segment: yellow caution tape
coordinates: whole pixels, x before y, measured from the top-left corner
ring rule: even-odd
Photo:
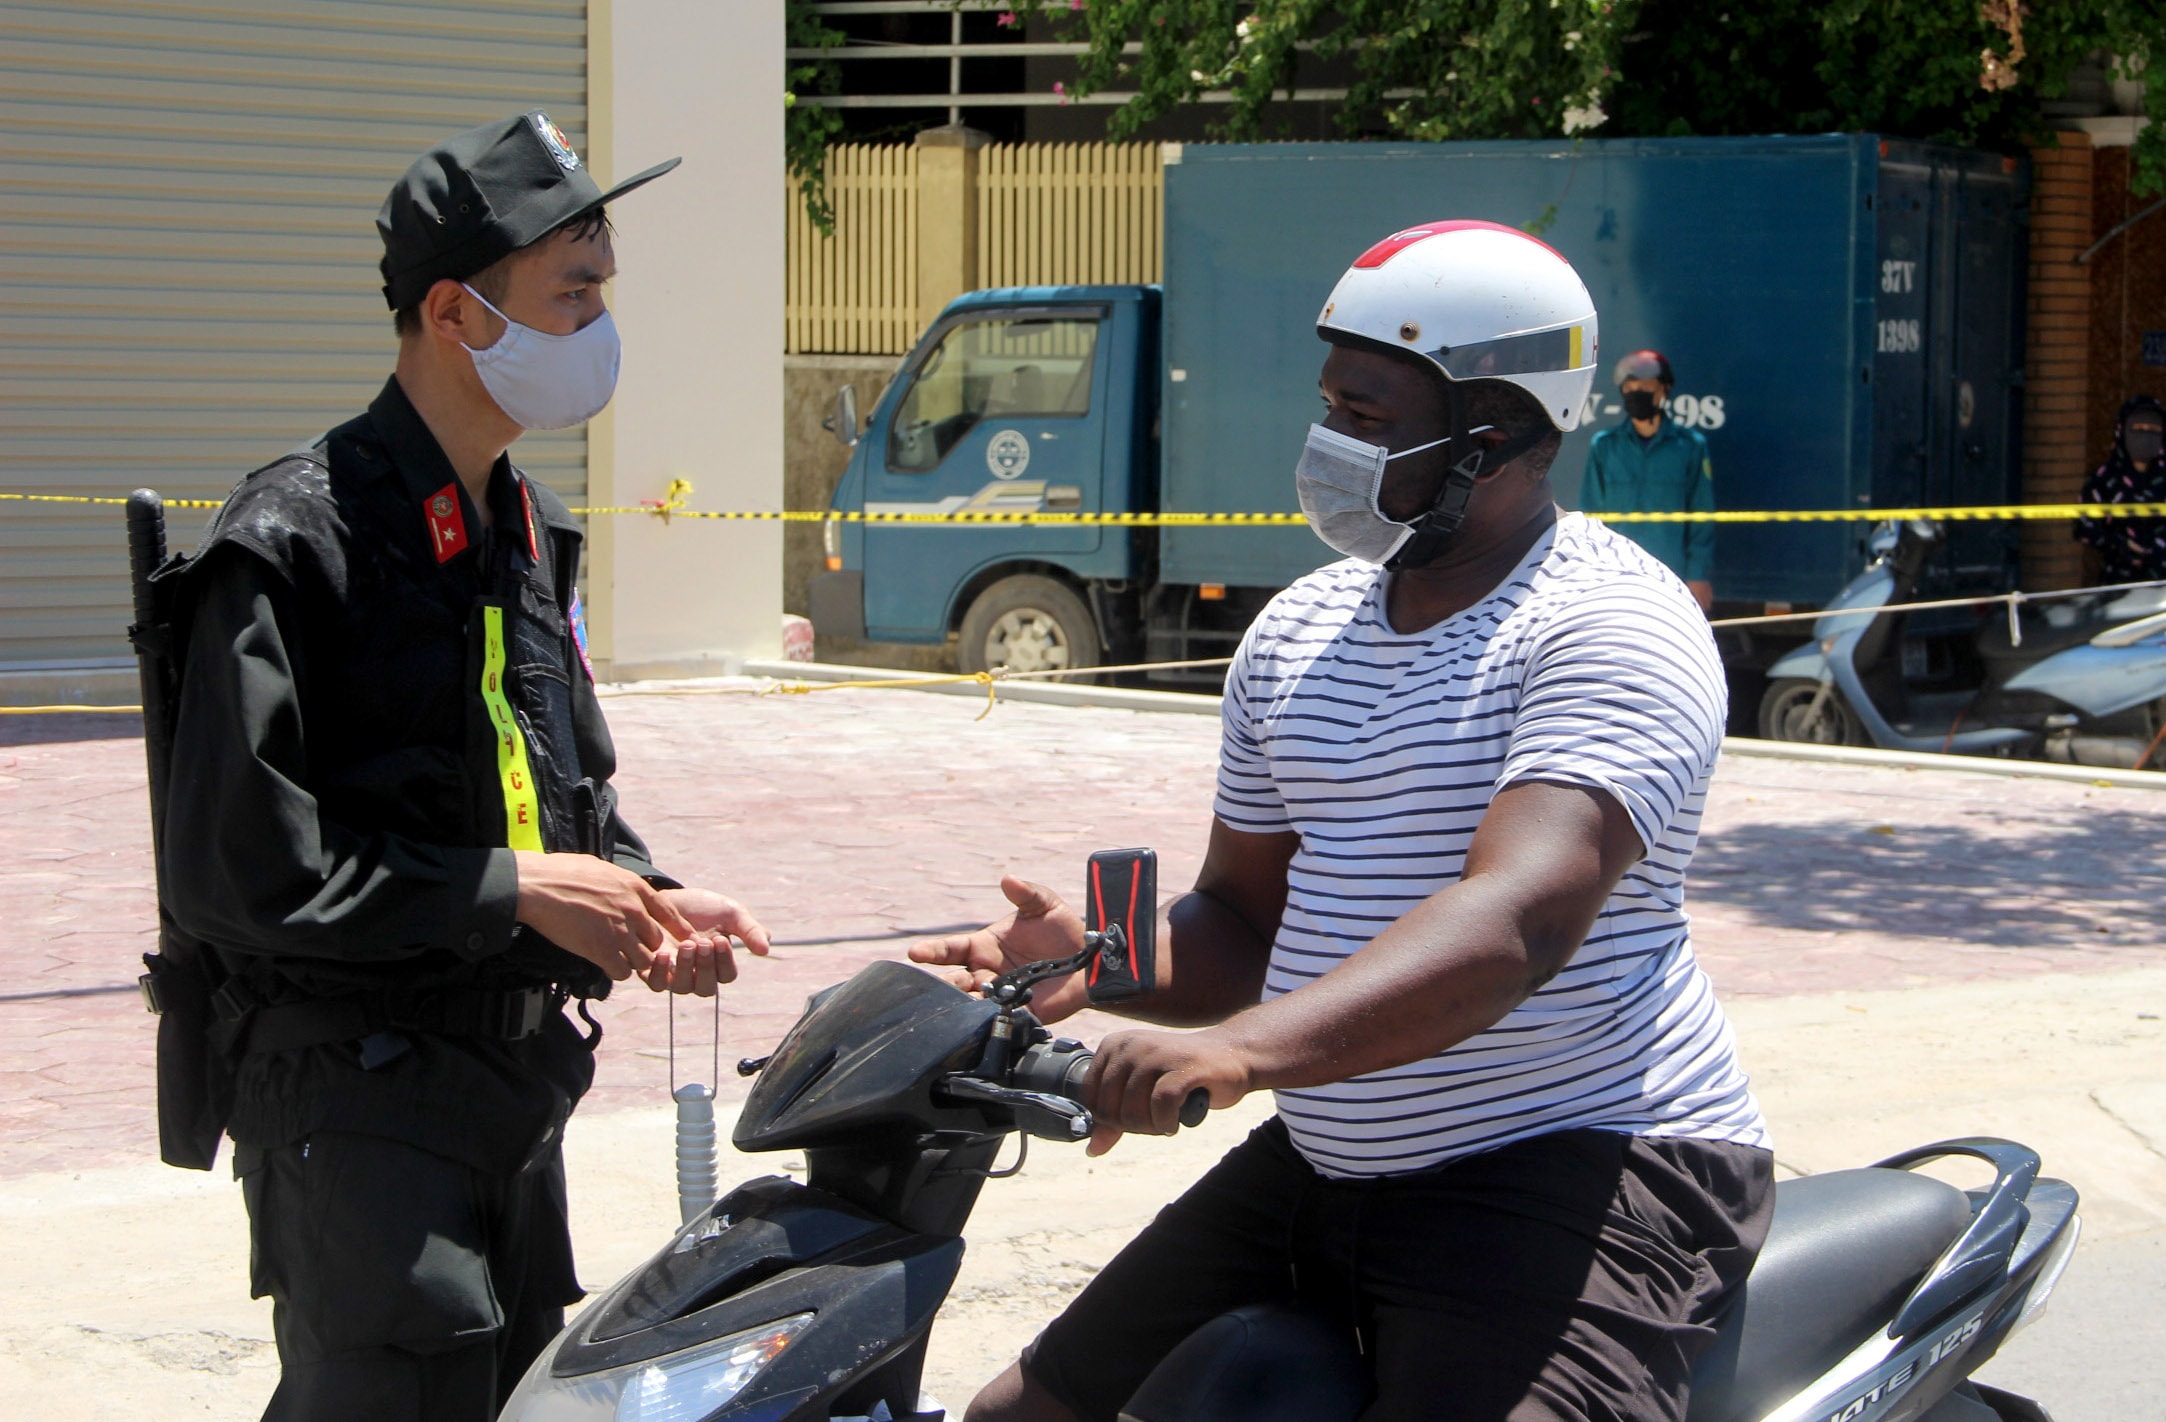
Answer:
[[[697,519],[799,523],[836,522],[890,525],[975,526],[1108,526],[1121,527],[1302,526],[1308,521],[1298,512],[1086,512],[966,510],[939,513],[787,510],[745,511],[710,511],[654,506],[572,508],[571,513],[583,515],[646,513]],[[2166,504],[2104,505],[2055,504],[1872,509],[1840,509],[1780,511],[1740,510],[1629,513],[1589,512],[1588,516],[1606,523],[1696,523],[1741,524],[1795,522],[1877,522],[1891,520],[1989,521],[1994,520],[2049,521],[2079,518],[2166,517]]]
[[[124,506],[127,502],[126,497],[54,495],[13,492],[0,492],[0,502]],[[168,508],[215,509],[222,507],[224,501],[216,499],[189,499],[171,498],[162,501]]]
[[[572,507],[569,512],[583,516],[641,515],[744,522],[821,523],[827,522],[919,526],[1087,526],[1132,527],[1303,526],[1308,521],[1299,512],[1112,512],[966,509],[942,512],[885,512],[810,510],[709,511],[686,507],[694,486],[685,479],[672,479],[663,498],[633,505]],[[1720,524],[1880,522],[1890,520],[1983,521],[2049,521],[2094,518],[2166,518],[2166,503],[2126,504],[2049,504],[1795,510],[1739,510],[1656,512],[1589,512],[1588,516],[1611,524],[1711,523]],[[0,501],[60,504],[123,505],[125,498],[0,492]],[[168,499],[166,507],[216,509],[223,501],[198,499]]]

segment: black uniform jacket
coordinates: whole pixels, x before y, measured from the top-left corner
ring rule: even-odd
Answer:
[[[515,922],[517,879],[511,845],[574,849],[578,803],[613,774],[615,754],[571,620],[581,531],[557,497],[500,459],[488,487],[495,525],[487,531],[434,438],[393,378],[365,414],[332,431],[308,456],[290,456],[246,478],[226,501],[188,570],[186,645],[163,846],[167,908],[180,930],[208,944],[267,1001],[555,985],[586,996],[607,991],[606,977]],[[243,1056],[230,1131],[243,1146],[285,1146],[321,1129],[389,1136],[489,1169],[511,1168],[548,1141],[592,1078],[592,1050],[561,1011],[550,1010],[540,1034],[515,1041],[414,1031]],[[668,887],[604,795],[605,848],[617,863]],[[500,731],[506,716],[517,721],[523,766]],[[518,836],[513,820],[540,821]]]

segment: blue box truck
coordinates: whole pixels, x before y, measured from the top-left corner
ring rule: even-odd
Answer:
[[[1723,508],[1773,510],[2007,503],[2017,496],[2027,173],[2013,158],[1862,135],[1813,137],[1420,144],[1267,144],[1170,147],[1165,161],[1164,286],[1068,286],[975,291],[956,299],[923,335],[869,416],[833,500],[834,511],[1294,512],[1293,470],[1307,424],[1319,417],[1317,311],[1346,264],[1384,234],[1430,219],[1479,218],[1521,226],[1560,249],[1587,282],[1600,314],[1602,352],[1586,421],[1566,442],[1553,474],[1561,501],[1574,507],[1591,432],[1623,418],[1607,373],[1616,356],[1642,346],[1664,350],[1679,374],[1668,415],[1707,434]],[[955,636],[962,669],[1032,669],[1223,657],[1271,593],[1334,557],[1304,526],[870,525],[830,519],[826,568],[809,589],[817,628],[862,640],[931,644]],[[1717,600],[1734,611],[1821,604],[1859,569],[1861,525],[1770,523],[1718,528]],[[2008,525],[1954,524],[1936,587],[1997,592],[2013,586],[2016,547]],[[1724,653],[1738,666],[1763,665],[1782,644],[1732,636]],[[853,394],[838,401],[838,433],[858,430]]]

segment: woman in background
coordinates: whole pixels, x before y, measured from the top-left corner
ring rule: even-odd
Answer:
[[[2148,394],[2128,398],[2118,416],[2114,447],[2105,462],[2087,478],[2081,497],[2085,504],[2137,504],[2166,503],[2166,405]],[[2084,517],[2077,521],[2076,538],[2096,554],[2099,564],[2094,582],[2108,584],[2166,579],[2166,518]]]

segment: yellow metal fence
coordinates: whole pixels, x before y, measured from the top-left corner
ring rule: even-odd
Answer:
[[[1145,283],[1161,279],[1163,171],[1158,143],[1105,144],[1068,143],[991,145],[979,153],[976,254],[980,287],[1040,284]]]
[[[1162,273],[1162,157],[1158,144],[994,144],[975,152],[975,282],[977,286],[1156,282]],[[827,187],[836,215],[834,234],[823,236],[809,220],[793,183],[789,195],[786,352],[796,353],[902,354],[919,332],[918,245],[921,224],[964,220],[961,214],[926,211],[919,199],[917,150],[909,145],[837,145],[828,152]]]
[[[917,234],[918,230],[917,149],[908,145],[839,145],[828,150],[826,185],[835,214],[834,234],[825,236],[811,223],[793,181],[788,196],[788,251],[785,352],[903,353],[918,334]]]

